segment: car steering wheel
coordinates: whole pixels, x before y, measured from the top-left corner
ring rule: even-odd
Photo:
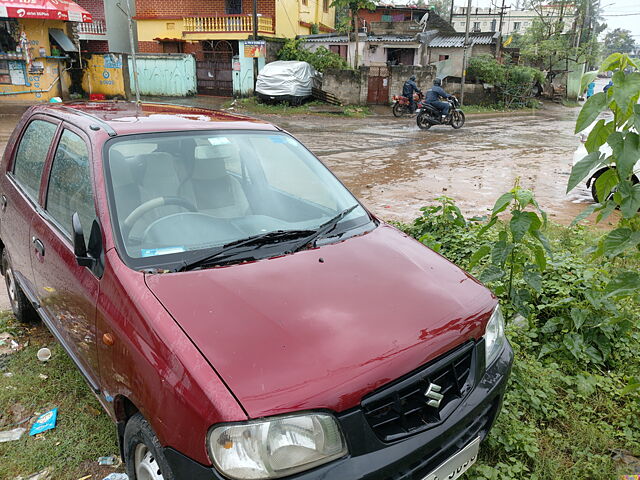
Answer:
[[[122,225],[123,236],[128,238],[133,226],[145,213],[158,208],[169,205],[174,205],[182,207],[190,211],[194,212],[198,211],[197,207],[184,198],[171,196],[169,197],[156,197],[147,201],[146,201],[137,207],[127,216]]]

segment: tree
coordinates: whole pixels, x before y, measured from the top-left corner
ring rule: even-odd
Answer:
[[[355,45],[354,68],[358,67],[359,48],[358,37],[359,21],[358,12],[362,9],[375,10],[376,4],[371,0],[333,0],[330,6],[335,7],[337,11],[339,10],[348,9],[351,20],[353,32],[355,32]]]
[[[617,28],[607,33],[604,39],[604,44],[605,52],[607,56],[615,52],[624,53],[633,53],[638,47],[630,31],[625,29]]]

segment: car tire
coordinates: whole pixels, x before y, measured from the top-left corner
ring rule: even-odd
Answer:
[[[26,323],[33,323],[38,320],[38,316],[33,306],[16,281],[14,273],[6,249],[2,251],[2,267],[4,274],[5,282],[9,299],[14,316],[19,322]]]
[[[125,428],[123,443],[126,468],[126,472],[130,480],[176,480],[163,453],[163,450],[157,437],[148,422],[140,413],[136,413],[128,421]]]
[[[594,202],[600,203],[597,193],[596,184],[597,179],[608,169],[604,168],[595,173],[591,178],[590,181],[591,192]],[[632,175],[632,184],[638,184],[640,180],[634,175]]]

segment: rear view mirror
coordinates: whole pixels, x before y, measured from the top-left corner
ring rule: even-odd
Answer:
[[[73,243],[74,252],[78,265],[92,268],[96,261],[94,258],[88,256],[83,230],[79,216],[77,212],[72,215]]]

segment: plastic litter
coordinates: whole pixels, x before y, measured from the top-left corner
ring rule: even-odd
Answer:
[[[39,416],[33,424],[29,433],[32,436],[54,428],[56,425],[58,408],[55,408]]]
[[[15,429],[4,431],[0,431],[0,443],[12,441],[19,440],[26,430],[25,428],[15,428]]]
[[[84,476],[78,479],[79,480],[86,480],[92,477],[92,475],[87,475],[85,476]]]
[[[113,465],[117,463],[117,459],[118,458],[113,455],[110,456],[98,457],[98,464],[101,465]]]
[[[123,473],[112,473],[102,479],[103,480],[129,480],[129,478],[127,474]]]
[[[45,362],[49,360],[51,357],[51,352],[48,348],[44,347],[44,348],[39,349],[37,353],[37,357],[41,362]]]
[[[24,477],[20,476],[15,478],[14,480],[47,480],[51,479],[51,474],[48,468],[39,472],[33,474],[27,477]]]
[[[12,354],[19,350],[20,350],[20,346],[18,342],[16,342],[11,334],[7,332],[2,332],[0,335],[0,356]]]

